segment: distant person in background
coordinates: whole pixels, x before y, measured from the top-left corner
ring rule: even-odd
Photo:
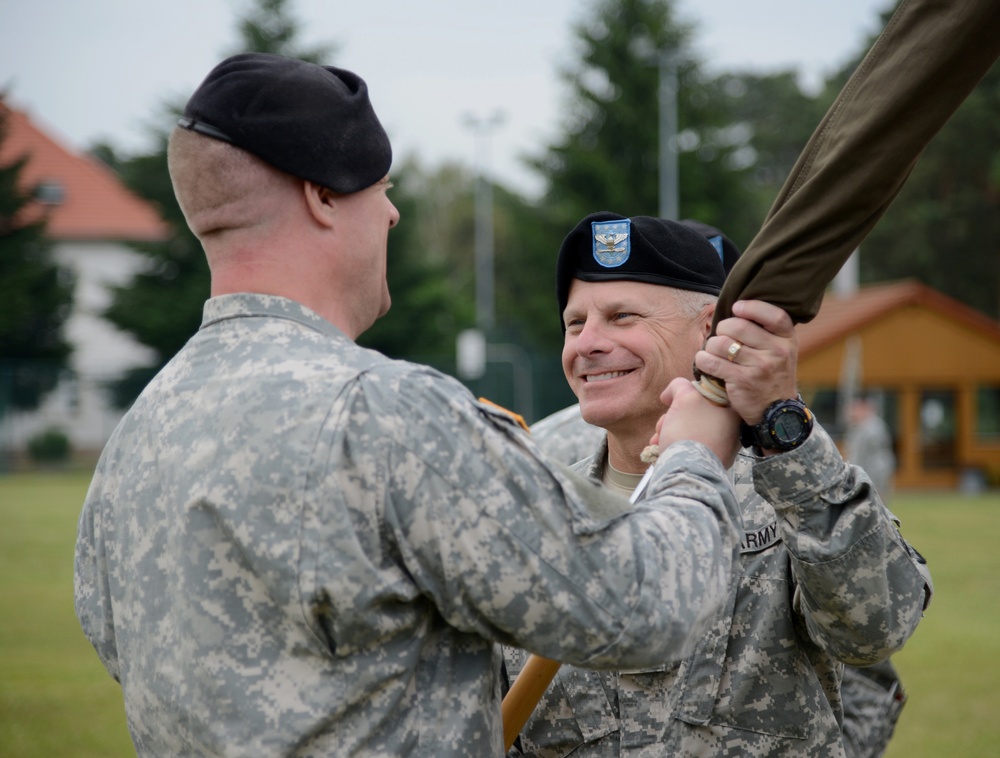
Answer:
[[[845,705],[844,736],[845,749],[850,758],[877,758],[883,754],[908,697],[891,662],[887,660],[874,666],[846,670],[841,690]],[[867,473],[883,502],[888,504],[893,494],[896,463],[890,428],[880,415],[876,398],[870,393],[853,397],[848,407],[848,427],[844,442],[844,458],[859,466]]]
[[[884,503],[888,503],[892,497],[896,459],[893,451],[891,431],[879,414],[874,397],[868,394],[857,396],[851,400],[848,410],[848,427],[844,443],[844,454],[846,459],[862,467],[871,479],[874,486]]]

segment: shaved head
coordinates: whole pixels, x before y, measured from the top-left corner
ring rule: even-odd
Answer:
[[[178,128],[171,135],[168,145],[168,168],[178,202],[192,232],[204,243],[223,236],[229,233],[263,228],[277,217],[283,198],[290,197],[301,181],[269,165],[247,152],[227,143]]]

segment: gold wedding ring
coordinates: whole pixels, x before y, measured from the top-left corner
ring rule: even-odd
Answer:
[[[743,346],[740,342],[734,341],[729,347],[727,351],[727,359],[731,362],[735,361],[736,358]]]

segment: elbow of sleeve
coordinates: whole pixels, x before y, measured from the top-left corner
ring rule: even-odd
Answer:
[[[833,637],[829,646],[831,654],[839,660],[849,665],[864,666],[875,664],[888,659],[902,648],[914,633],[922,616],[924,598],[922,592],[910,598],[910,602],[897,603],[883,607],[880,612],[871,614],[863,625],[852,626],[847,633]]]
[[[812,594],[800,586],[797,590],[797,606],[805,613],[807,625],[814,640],[832,656],[843,663],[858,666],[872,665],[887,659],[903,647],[915,631],[922,618],[929,588],[919,578],[906,576],[907,582],[896,573],[895,581],[881,582],[878,587],[869,585],[866,591],[845,593],[837,590],[830,594]]]

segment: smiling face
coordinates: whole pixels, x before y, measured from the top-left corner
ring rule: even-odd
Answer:
[[[658,285],[632,281],[588,282],[573,279],[563,316],[566,329],[562,359],[564,373],[580,403],[583,417],[588,422],[604,428],[613,436],[650,436],[664,410],[658,396],[671,380],[679,376],[691,378],[694,357],[707,336],[711,321],[712,307],[692,307],[692,301],[710,303],[714,298]]]

